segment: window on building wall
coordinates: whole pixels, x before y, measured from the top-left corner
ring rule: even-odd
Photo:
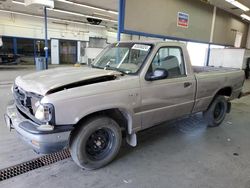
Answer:
[[[17,42],[17,47],[18,53],[26,56],[33,56],[34,54],[34,46],[33,39],[19,39],[18,37]]]
[[[218,45],[210,45],[211,50],[212,49],[215,48],[224,49],[225,47],[226,46]]]
[[[14,53],[13,40],[11,37],[2,37],[2,40],[3,44],[1,48],[0,46],[0,54],[12,54]]]
[[[102,38],[98,38],[90,37],[89,40],[89,48],[105,48],[108,44],[107,43],[107,39]]]
[[[45,45],[45,41],[40,39],[31,39],[21,38],[17,38],[17,52],[21,57],[20,59],[21,63],[28,64],[34,64],[34,61],[35,57],[45,57],[45,53],[44,49]],[[50,41],[48,41],[48,52],[49,58],[51,53]]]
[[[34,64],[34,51],[35,53],[34,46],[34,40],[32,39],[21,38],[17,38],[17,53],[21,56],[20,61],[23,64]]]
[[[207,57],[209,45],[208,44],[196,43],[192,42],[188,42],[187,45],[187,49],[189,53],[190,57],[190,58],[192,65],[197,66],[205,66],[207,61]]]
[[[187,42],[186,41],[176,40],[170,39],[166,39],[163,41],[170,42],[180,42],[185,44],[186,46],[187,44]]]

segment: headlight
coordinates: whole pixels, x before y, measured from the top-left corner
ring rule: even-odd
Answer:
[[[53,109],[52,105],[48,104],[37,104],[38,106],[35,113],[35,117],[39,120],[43,122],[49,122],[52,118],[52,113]]]

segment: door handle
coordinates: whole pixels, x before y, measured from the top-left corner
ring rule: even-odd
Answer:
[[[190,82],[185,82],[184,84],[184,88],[186,88],[192,85],[192,83]]]

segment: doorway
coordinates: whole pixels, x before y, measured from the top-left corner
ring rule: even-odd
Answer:
[[[76,41],[60,40],[59,43],[59,50],[60,64],[73,64],[77,62],[77,43]]]

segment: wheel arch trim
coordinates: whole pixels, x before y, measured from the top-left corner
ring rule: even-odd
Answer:
[[[114,112],[116,111],[120,113],[126,121],[126,133],[128,134],[132,134],[134,132],[133,127],[133,113],[129,110],[125,108],[117,107],[111,107],[109,108],[104,108],[96,110],[89,111],[89,112],[83,115],[79,118],[76,118],[76,121],[75,126],[77,126],[80,122],[85,120],[92,116],[97,115],[103,114],[106,115],[113,117],[114,117],[114,114],[106,114],[109,113]],[[119,118],[118,116],[117,118]]]

